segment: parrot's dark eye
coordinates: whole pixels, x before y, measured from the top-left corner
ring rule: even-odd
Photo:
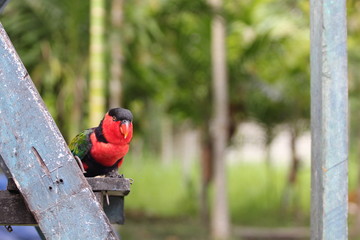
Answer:
[[[116,116],[113,116],[112,120],[113,118],[113,122],[114,121],[118,120],[116,118]]]

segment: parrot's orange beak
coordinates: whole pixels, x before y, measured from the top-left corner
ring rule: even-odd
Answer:
[[[124,135],[124,139],[126,139],[131,130],[131,122],[129,121],[122,121],[120,124],[120,132]]]

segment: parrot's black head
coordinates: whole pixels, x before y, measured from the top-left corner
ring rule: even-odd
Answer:
[[[110,109],[108,113],[109,115],[110,116],[117,121],[120,121],[127,120],[131,122],[132,122],[133,118],[133,116],[130,110],[122,108],[112,108],[114,109]]]

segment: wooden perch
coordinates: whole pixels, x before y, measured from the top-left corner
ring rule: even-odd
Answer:
[[[124,214],[123,210],[124,202],[124,198],[130,191],[130,180],[125,178],[86,178],[98,200],[104,208],[104,210],[109,219],[112,224],[124,224]],[[36,225],[37,223],[31,212],[28,208],[13,179],[10,178],[7,186],[7,190],[3,191],[0,191],[0,225]],[[107,204],[106,196],[105,194],[109,195],[110,204]]]
[[[32,214],[27,207],[23,198],[21,194],[17,193],[12,193],[8,191],[0,191],[0,225],[25,225],[38,224]]]
[[[121,178],[99,177],[88,177],[90,178],[86,178],[86,179],[94,192],[98,192],[105,191],[112,192],[114,193],[109,195],[125,196],[129,194],[130,190],[130,180],[127,178]],[[7,189],[8,191],[18,193],[19,191],[13,179],[9,177],[8,182]],[[60,179],[59,182],[60,184]]]

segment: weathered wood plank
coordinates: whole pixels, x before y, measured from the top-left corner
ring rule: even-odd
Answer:
[[[23,197],[19,194],[13,194],[7,191],[0,191],[0,225],[17,225],[38,224],[30,211],[26,206]]]
[[[94,192],[100,191],[104,191],[113,192],[113,195],[125,196],[129,194],[130,190],[130,180],[126,178],[112,178],[106,177],[102,178],[86,178],[90,186]],[[8,178],[7,190],[13,192],[17,192],[19,191],[13,179],[14,178]],[[63,179],[59,179],[57,184],[61,184],[63,183]]]
[[[107,191],[112,195],[125,196],[129,194],[130,190],[130,180],[126,178],[111,178],[108,177],[104,178],[86,178],[91,187],[93,191]]]
[[[12,193],[8,191],[0,191],[0,225],[38,225],[33,215],[26,205],[25,201],[20,193]],[[109,196],[110,205],[107,204],[106,196],[101,192],[96,192],[94,193],[97,199],[103,207],[106,214],[111,224],[124,224],[124,197],[118,196]]]
[[[77,165],[55,123],[50,115],[8,37],[2,25],[0,23],[0,153],[17,186],[47,239],[118,239],[109,221],[86,180]],[[64,181],[59,182],[60,178]]]
[[[311,239],[332,239],[336,240],[347,239],[347,215],[348,171],[348,96],[347,73],[347,55],[346,44],[347,40],[346,23],[346,0],[310,0],[311,12],[311,119],[312,141],[312,197],[311,220]]]
[[[95,194],[97,199],[103,207],[104,210],[111,224],[124,224],[125,220],[124,211],[124,198],[130,191],[130,179],[124,178],[86,178],[88,182]],[[12,208],[12,211],[6,210],[7,216],[13,216],[10,220],[6,221],[6,217],[0,218],[0,224],[8,225],[37,224],[35,219],[31,222],[23,221],[21,217],[25,216],[29,219],[29,215],[33,219],[31,212],[25,206],[21,206],[21,203],[25,204],[22,198],[19,199],[20,194],[15,194],[9,195],[9,193],[4,193],[0,192],[0,213],[2,213],[2,204],[7,204],[11,199],[18,208]],[[7,190],[12,193],[20,193],[13,179],[9,177],[7,186]],[[3,194],[4,198],[1,198],[1,194]],[[5,205],[3,208],[8,209]],[[110,204],[107,203],[108,199]],[[19,215],[14,217],[13,215]]]

